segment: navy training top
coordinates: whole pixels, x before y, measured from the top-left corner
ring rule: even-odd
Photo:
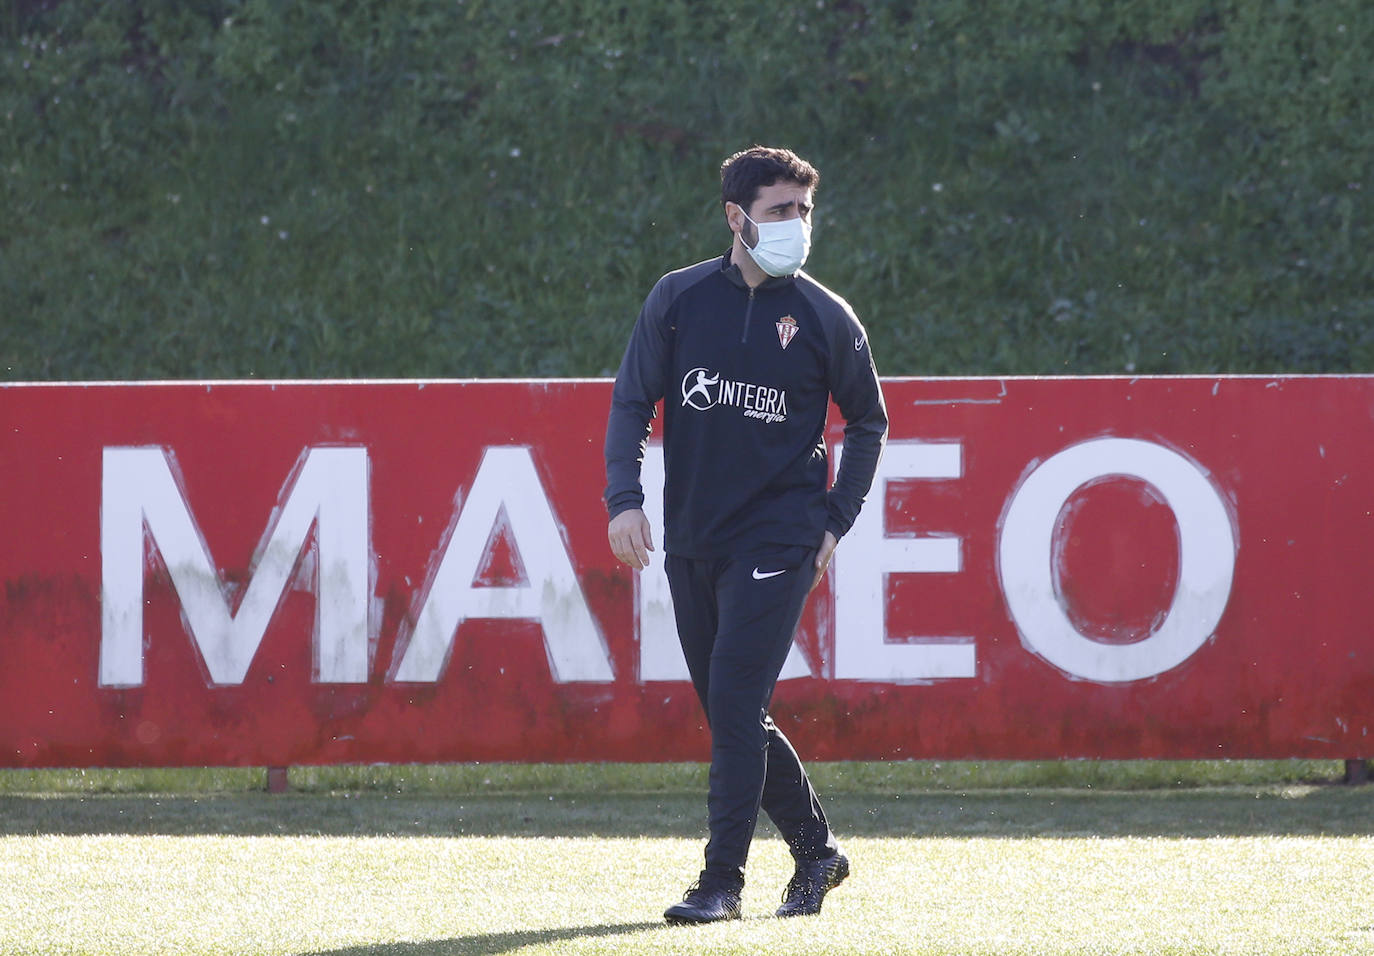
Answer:
[[[775,546],[818,546],[827,528],[838,538],[850,529],[873,480],[887,432],[886,410],[865,330],[846,301],[803,272],[766,281],[752,291],[727,253],[663,276],[650,292],[637,319],[615,381],[605,443],[607,486],[604,496],[610,518],[644,503],[640,472],[657,400],[664,399],[665,515],[664,550],[691,559],[747,554]],[[832,395],[845,421],[844,453],[833,488],[827,489],[829,469],[823,431]]]

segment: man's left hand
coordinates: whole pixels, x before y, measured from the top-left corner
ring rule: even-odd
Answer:
[[[820,581],[826,571],[838,542],[834,534],[827,530],[814,560],[815,571],[811,588],[813,589]]]

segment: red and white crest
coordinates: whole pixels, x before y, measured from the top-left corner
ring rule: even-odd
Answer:
[[[798,327],[795,319],[789,315],[786,315],[777,320],[776,326],[781,347],[785,349],[795,335]]]

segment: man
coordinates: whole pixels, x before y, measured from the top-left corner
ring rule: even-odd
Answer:
[[[786,840],[797,866],[777,916],[819,913],[824,895],[850,872],[797,754],[766,712],[809,591],[821,579],[840,537],[851,527],[872,481],[887,432],[887,414],[864,330],[847,303],[800,270],[809,252],[816,169],[787,149],[754,147],[727,158],[721,169],[721,202],[734,241],[726,254],[668,274],[653,287],[638,318],[615,382],[606,440],[608,539],[616,558],[638,570],[647,566],[654,537],[644,514],[640,470],[656,402],[664,398],[665,562],[681,645],[712,734],[708,808],[710,837],[700,878],[665,916],[670,923],[702,923],[739,917],[746,857],[761,806]],[[833,488],[828,488],[829,471],[822,431],[832,395],[846,421],[844,456]]]

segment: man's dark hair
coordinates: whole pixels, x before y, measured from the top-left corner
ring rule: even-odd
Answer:
[[[759,146],[757,145],[729,156],[721,166],[721,203],[734,202],[749,211],[761,188],[786,180],[814,190],[818,187],[820,177],[816,168],[789,149]]]

